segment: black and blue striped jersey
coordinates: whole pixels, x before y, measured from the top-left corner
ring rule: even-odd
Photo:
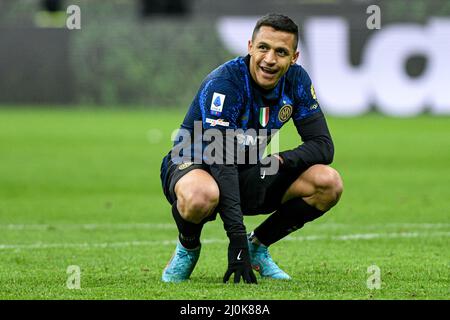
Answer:
[[[234,129],[241,129],[245,131],[253,128],[257,133],[264,129],[269,143],[271,136],[291,119],[299,130],[302,121],[321,112],[310,77],[306,71],[299,65],[292,65],[272,90],[265,90],[256,85],[251,76],[248,68],[249,56],[246,57],[238,57],[220,66],[211,72],[203,81],[182,123],[180,128],[188,131],[193,135],[195,122],[201,122],[203,130],[214,128],[219,130]],[[245,145],[247,150],[260,144],[257,140],[259,136],[244,135],[240,142]],[[196,149],[205,157],[198,146],[192,148],[192,154]],[[195,141],[202,144],[202,152],[206,146],[207,142]],[[175,138],[174,146],[179,143],[181,139]],[[190,159],[194,159],[193,153]]]

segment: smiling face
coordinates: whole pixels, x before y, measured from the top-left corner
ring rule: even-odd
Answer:
[[[248,52],[250,56],[250,73],[254,81],[261,87],[265,89],[271,89],[275,87],[282,76],[286,73],[290,66],[294,64],[298,58],[299,53],[296,49],[295,36],[291,33],[283,31],[278,31],[271,27],[267,26],[262,26],[252,40],[249,40],[248,47]]]

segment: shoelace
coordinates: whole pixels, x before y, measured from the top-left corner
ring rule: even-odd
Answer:
[[[266,247],[263,251],[262,249],[263,253],[262,251],[264,259],[266,259],[270,261],[272,264],[273,260],[267,248]]]
[[[275,269],[278,273],[279,268],[273,260],[267,248],[266,248],[260,247],[262,248],[258,248],[262,254],[262,257],[266,265],[267,264],[270,267],[268,268],[273,270],[270,271],[274,271],[273,269]]]
[[[190,261],[192,262],[193,259],[189,253],[184,251],[178,251],[174,259],[183,259],[183,258],[187,256]],[[184,263],[177,263],[173,266],[172,270],[176,271],[174,272],[183,271],[187,271],[185,267],[184,269]],[[182,261],[184,260],[180,260]]]

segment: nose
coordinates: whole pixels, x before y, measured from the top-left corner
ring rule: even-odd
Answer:
[[[276,62],[276,55],[274,51],[272,50],[270,50],[265,54],[264,59],[264,63],[268,65],[274,65]]]

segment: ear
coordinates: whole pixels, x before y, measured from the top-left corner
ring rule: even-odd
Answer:
[[[293,56],[291,61],[291,65],[294,65],[298,59],[299,57],[299,51],[296,51]]]
[[[252,40],[248,40],[248,54],[252,55],[251,54],[251,52],[253,47]]]

